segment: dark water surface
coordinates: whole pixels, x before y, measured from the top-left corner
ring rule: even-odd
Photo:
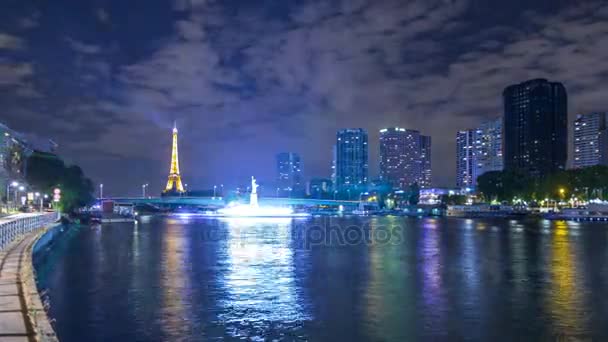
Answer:
[[[243,338],[255,340],[369,341],[496,341],[583,340],[608,341],[608,224],[496,220],[380,218],[353,218],[316,218],[302,221],[237,219],[217,220],[190,218],[156,218],[137,224],[110,224],[97,228],[85,227],[57,245],[36,265],[41,289],[47,292],[50,302],[50,313],[61,341],[200,341]]]

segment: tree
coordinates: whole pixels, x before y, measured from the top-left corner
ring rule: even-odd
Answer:
[[[538,201],[546,198],[556,200],[567,200],[572,197],[589,200],[596,198],[603,199],[608,199],[608,166],[599,165],[590,167],[556,172],[541,178],[534,178],[520,173],[508,171],[498,171],[488,172],[477,178],[478,190],[487,201],[512,201],[515,197],[527,200]]]
[[[28,183],[36,189],[44,193],[52,193],[55,188],[61,189],[61,198],[60,205],[63,211],[69,212],[87,205],[93,202],[94,198],[93,194],[94,188],[92,181],[85,177],[80,167],[75,165],[67,166],[60,158],[53,154],[39,152],[35,152],[28,158],[26,179]]]
[[[506,171],[492,171],[483,174],[477,178],[477,188],[478,190],[488,202],[495,201],[511,201],[514,197],[527,198],[532,197],[533,192],[533,188],[530,187],[532,183],[529,177],[521,173]]]

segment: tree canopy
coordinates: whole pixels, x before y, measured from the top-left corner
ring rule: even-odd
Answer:
[[[539,201],[545,199],[566,199],[574,197],[584,200],[589,200],[598,198],[604,200],[608,199],[608,167],[599,165],[586,168],[574,169],[558,172],[542,178],[533,178],[520,173],[509,171],[494,171],[485,173],[477,178],[477,189],[484,197],[486,201],[510,201],[516,198],[531,201]]]
[[[55,188],[61,189],[61,200],[59,204],[62,210],[68,212],[87,205],[93,202],[94,198],[93,194],[94,190],[93,182],[84,175],[80,167],[75,165],[68,166],[60,158],[55,155],[46,153],[35,152],[28,158],[26,178],[28,184],[41,192],[51,194]]]

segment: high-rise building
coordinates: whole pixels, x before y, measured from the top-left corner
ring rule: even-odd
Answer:
[[[431,179],[431,138],[428,136],[421,135],[419,131],[396,127],[391,127],[380,130],[380,179],[384,182],[391,184],[393,188],[403,189],[415,183],[422,187],[430,187]]]
[[[567,95],[565,87],[561,83],[548,81],[544,79],[536,79],[509,86],[503,91],[504,111],[504,119],[503,124],[504,134],[503,139],[504,163],[505,169],[524,172],[534,176],[541,176],[565,169],[567,158]]]
[[[359,128],[357,129],[342,129],[337,132],[336,153],[336,186],[340,189],[356,186],[365,185],[368,180],[368,133],[363,129]]]
[[[503,169],[502,146],[502,119],[498,119],[483,123],[478,128],[459,131],[457,134],[457,186],[474,188],[477,184],[477,178],[483,174],[490,171],[499,171]]]
[[[431,149],[431,136],[420,135],[420,150],[421,172],[421,177],[419,182],[420,188],[427,188],[431,187],[432,181],[432,177],[431,156],[432,158]]]
[[[492,171],[499,171],[503,170],[502,139],[502,118],[482,123],[475,131],[474,140],[474,164],[475,169],[474,173],[475,177],[473,180],[474,187],[476,184],[476,178],[487,172]]]
[[[474,145],[475,130],[463,130],[457,132],[456,139],[457,172],[456,182],[458,187],[473,187],[476,178],[475,174]]]
[[[573,134],[574,140],[574,150],[573,167],[580,168],[598,165],[608,165],[608,133],[607,128],[608,112],[598,112],[581,115],[578,115],[574,123],[574,130]]]
[[[336,184],[336,167],[337,153],[337,149],[336,145],[333,145],[332,150],[332,157],[331,174],[331,178],[332,184]]]
[[[6,191],[8,182],[17,181],[21,182],[25,181],[26,176],[27,162],[28,157],[32,154],[34,150],[30,143],[23,138],[23,134],[14,131],[0,122],[0,192],[1,196],[7,196]]]
[[[391,184],[394,189],[403,189],[415,183],[424,188],[430,186],[432,174],[431,167],[431,137],[425,135],[421,135],[419,131],[397,127],[384,128],[380,130],[380,180]]]
[[[380,130],[380,179],[385,182],[389,183],[394,188],[402,189],[410,185],[419,181],[420,175],[420,132],[413,130],[409,130],[397,127],[391,127]]]
[[[280,153],[276,156],[277,166],[277,178],[279,190],[285,195],[291,195],[295,193],[301,192],[303,188],[302,184],[301,157],[296,153],[288,152]]]

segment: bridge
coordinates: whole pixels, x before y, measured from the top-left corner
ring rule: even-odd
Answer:
[[[173,197],[165,196],[163,197],[129,197],[103,198],[103,200],[109,200],[121,205],[142,205],[167,206],[200,206],[221,208],[226,206],[228,202],[225,198],[219,197],[197,197],[179,196]],[[346,208],[357,207],[361,201],[343,200],[315,199],[301,198],[278,198],[271,197],[267,198],[260,198],[258,203],[262,206],[283,206],[318,207],[322,206],[337,207],[341,205]],[[247,203],[246,199],[239,199],[235,202],[243,203]]]

